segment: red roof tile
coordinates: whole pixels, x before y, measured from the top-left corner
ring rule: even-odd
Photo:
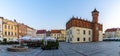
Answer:
[[[119,29],[120,31],[120,28],[112,28],[110,29],[105,30],[105,32],[113,32],[118,30],[116,29]]]
[[[37,30],[36,34],[42,34],[46,33],[46,30]]]
[[[61,33],[61,31],[59,30],[51,30],[51,33]]]

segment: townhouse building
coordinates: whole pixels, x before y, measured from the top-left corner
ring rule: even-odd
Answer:
[[[87,42],[93,42],[102,41],[103,36],[102,38],[103,34],[102,36],[102,24],[98,23],[99,10],[98,12],[95,8],[92,12],[92,22],[91,22],[87,20],[85,20],[81,18],[76,17],[75,19],[74,15],[66,24],[66,42],[72,43]]]

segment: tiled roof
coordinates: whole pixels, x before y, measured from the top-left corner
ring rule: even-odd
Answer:
[[[119,30],[120,30],[120,28],[113,28],[105,30],[105,32],[113,32]]]
[[[59,30],[51,30],[51,33],[61,33],[61,31]]]
[[[46,30],[37,30],[36,34],[42,34],[46,33]]]

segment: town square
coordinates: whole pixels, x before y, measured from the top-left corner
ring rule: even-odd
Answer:
[[[26,52],[10,52],[6,51],[6,48],[12,45],[1,45],[0,48],[1,48],[0,51],[0,55],[3,56],[120,56],[120,49],[119,51],[120,47],[120,43],[118,42],[100,42],[94,43],[96,42],[86,43],[79,43],[73,44],[62,42],[60,42],[60,46],[58,50],[55,49],[51,50],[42,50],[40,47],[36,48],[28,48],[30,49]]]
[[[0,56],[120,56],[120,15],[120,9],[119,5],[120,5],[119,0],[114,0],[116,1],[111,0],[107,1],[108,0],[50,0],[52,1],[44,0],[18,0],[0,0]]]

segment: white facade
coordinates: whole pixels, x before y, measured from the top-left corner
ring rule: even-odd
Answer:
[[[37,37],[44,38],[46,37],[46,33],[42,33],[44,34],[36,34]]]
[[[103,39],[103,35],[102,31],[99,31],[99,41],[102,41]]]
[[[36,37],[36,30],[31,28],[27,27],[27,36]]]
[[[105,38],[116,37],[120,37],[120,30],[115,30],[117,31],[111,31],[105,32]]]
[[[66,36],[66,42],[74,43],[83,42],[91,42],[92,41],[92,37],[93,33],[92,35],[92,29],[85,28],[77,27],[72,27],[66,31],[67,35]],[[99,31],[99,41],[102,41],[102,31]]]
[[[120,37],[120,29],[115,32],[115,37]]]
[[[32,33],[34,34],[32,34],[34,38],[35,36],[36,38],[36,32],[38,31],[34,29]]]
[[[105,32],[105,37],[109,38],[110,37],[115,37],[115,32]]]

